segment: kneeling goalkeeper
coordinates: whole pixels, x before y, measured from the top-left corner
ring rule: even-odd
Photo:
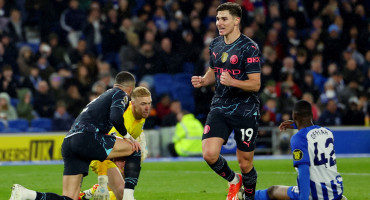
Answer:
[[[94,172],[98,174],[98,184],[94,185],[92,188],[80,193],[79,199],[89,199],[93,197],[96,199],[104,199],[104,197],[100,197],[96,194],[94,194],[99,184],[100,185],[108,185],[111,191],[109,192],[110,200],[120,199],[127,200],[134,200],[134,189],[137,184],[141,168],[141,163],[147,156],[145,136],[143,132],[143,126],[147,117],[149,116],[152,102],[151,93],[146,87],[136,87],[131,94],[131,100],[129,106],[123,115],[124,120],[124,124],[128,132],[127,137],[128,136],[140,143],[141,151],[135,152],[129,156],[124,158],[121,160],[117,159],[113,160],[106,160],[102,162],[95,160],[91,162],[90,166]],[[108,133],[122,137],[114,127]]]

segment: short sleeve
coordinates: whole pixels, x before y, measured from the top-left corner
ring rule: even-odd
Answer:
[[[293,164],[295,167],[302,164],[310,165],[310,158],[308,152],[308,147],[307,140],[305,137],[306,134],[302,133],[304,132],[298,131],[291,139],[291,148],[293,159]]]
[[[243,57],[247,58],[245,59],[244,60],[246,68],[246,73],[248,74],[257,73],[261,73],[261,54],[257,44],[253,43],[255,42],[250,42],[250,43],[246,48],[246,49],[243,53]]]

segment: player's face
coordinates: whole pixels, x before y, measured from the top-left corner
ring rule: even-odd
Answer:
[[[147,118],[149,116],[152,103],[152,99],[151,96],[147,96],[149,97],[136,97],[135,100],[132,100],[134,112],[138,115],[142,117],[143,118]]]
[[[219,11],[217,12],[216,21],[216,25],[219,31],[219,35],[224,36],[228,35],[229,34],[234,30],[235,26],[239,26],[237,22],[239,18],[234,17],[230,14],[228,10],[224,10],[226,11]]]

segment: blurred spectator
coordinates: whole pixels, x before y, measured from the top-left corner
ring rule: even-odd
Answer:
[[[32,93],[30,89],[26,88],[22,88],[18,90],[18,99],[19,101],[16,107],[17,114],[19,118],[25,119],[29,121],[29,122],[37,116],[33,108],[33,105],[31,101],[32,99]]]
[[[60,40],[58,35],[56,33],[52,33],[48,35],[48,45],[50,46],[51,50],[51,52],[48,58],[48,60],[53,67],[57,70],[65,63],[65,56],[66,50],[63,46],[59,41]]]
[[[279,32],[276,30],[272,28],[268,31],[267,36],[267,38],[266,38],[264,46],[270,46],[275,51],[277,55],[276,55],[278,60],[281,61],[282,61],[285,55],[284,46],[283,48],[283,43],[280,42],[279,37]]]
[[[269,99],[267,99],[263,106],[261,110],[268,113],[269,115],[269,119],[275,124],[280,116],[277,116],[281,114],[279,113],[277,113],[277,100],[273,98]]]
[[[331,24],[328,28],[329,37],[324,41],[325,43],[325,47],[323,53],[324,59],[328,62],[334,62],[338,59],[337,56],[340,55],[344,46],[343,41],[340,36],[341,32],[340,28],[335,24]]]
[[[343,116],[343,125],[364,125],[364,120],[365,114],[360,110],[359,101],[358,97],[354,96],[353,96],[349,98],[347,108]]]
[[[13,67],[13,70],[14,74],[19,74],[19,70],[18,69],[16,60],[18,56],[18,50],[15,45],[12,41],[11,37],[6,33],[4,33],[1,35],[1,40],[2,48],[0,52],[1,62],[4,64],[8,64]]]
[[[177,116],[182,110],[181,102],[178,100],[173,100],[170,104],[170,113],[164,116],[163,117],[162,121],[161,126],[174,126],[176,125],[178,121],[177,120]]]
[[[356,81],[360,83],[361,83],[364,81],[364,77],[362,72],[358,69],[356,61],[353,59],[349,59],[346,64],[344,68],[342,73],[343,75],[344,82],[347,84],[352,81]]]
[[[82,61],[82,58],[85,53],[87,53],[87,47],[86,40],[82,39],[79,39],[77,43],[77,47],[74,48],[72,47],[69,49],[67,54],[68,54],[66,62],[70,65],[76,64]]]
[[[282,83],[281,86],[281,95],[277,100],[277,104],[276,111],[279,113],[290,113],[293,108],[294,103],[298,100],[297,99],[296,96],[293,95],[292,86],[287,83]]]
[[[164,94],[159,98],[159,102],[156,104],[156,108],[158,119],[159,117],[160,122],[162,122],[164,116],[165,116],[171,113],[170,107],[171,103],[172,100],[168,94]]]
[[[83,34],[83,36],[85,39],[87,43],[87,49],[88,51],[93,53],[96,55],[100,55],[102,52],[101,46],[102,44],[102,35],[101,31],[103,28],[103,22],[101,21],[101,17],[100,8],[97,6],[89,10],[89,13],[87,19],[87,23],[82,30]],[[93,4],[99,5],[98,4],[97,2],[92,2],[90,6]]]
[[[318,120],[318,125],[323,126],[337,126],[342,125],[342,115],[338,109],[336,103],[336,101],[332,99],[331,99],[327,101],[325,110],[322,113]]]
[[[172,43],[170,39],[168,38],[163,38],[161,42],[161,50],[160,55],[163,60],[162,60],[166,73],[174,74],[183,72],[183,59],[182,55],[172,50]]]
[[[118,69],[121,70],[126,71],[135,72],[136,63],[138,59],[139,55],[139,49],[140,45],[139,36],[136,34],[129,33],[126,35],[128,42],[128,44],[122,46],[119,52],[119,57],[120,65]]]
[[[290,72],[282,72],[281,75],[281,81],[277,82],[276,87],[276,93],[277,97],[279,97],[283,95],[283,84],[285,87],[289,87],[289,91],[290,90],[292,95],[293,95],[298,99],[300,99],[302,95],[302,93],[298,85],[294,82],[293,78],[293,74]]]
[[[27,42],[27,40],[25,32],[24,25],[22,21],[21,13],[19,10],[15,9],[12,9],[10,13],[10,19],[5,30],[12,38],[12,41],[16,43],[21,42]]]
[[[314,101],[313,96],[312,94],[307,92],[308,93],[304,93],[302,97],[302,100],[305,100],[310,103],[312,108],[313,120],[316,122],[318,119],[321,113],[320,109],[319,108]]]
[[[30,70],[31,66],[35,64],[35,56],[31,49],[28,45],[27,45],[20,47],[17,59],[17,63],[20,73],[21,76],[24,77],[28,77],[30,74]]]
[[[259,96],[261,101],[261,105],[264,105],[267,101],[269,99],[277,99],[276,88],[276,82],[273,80],[268,80],[263,90],[260,94]]]
[[[91,92],[99,96],[100,95],[106,91],[107,89],[107,87],[105,83],[101,81],[97,81],[92,85],[91,90]]]
[[[37,59],[36,64],[39,69],[39,74],[43,80],[48,80],[50,76],[53,72],[55,72],[54,68],[52,67],[48,61],[46,56],[44,55],[40,55]],[[49,46],[48,48],[50,48]]]
[[[51,94],[50,93],[49,87],[48,83],[44,80],[43,80],[38,83],[37,90],[34,96],[34,108],[37,113],[39,117],[52,118],[53,115],[55,110],[55,100]]]
[[[307,92],[312,94],[315,102],[317,101],[320,95],[320,92],[318,88],[314,83],[314,79],[312,73],[308,71],[306,71],[303,80],[303,84],[301,86],[302,93],[307,93]]]
[[[10,100],[10,96],[5,92],[1,92],[0,95],[0,119],[5,121],[17,119],[18,117],[16,110],[11,104]]]
[[[65,98],[67,112],[74,118],[77,118],[78,115],[86,104],[89,103],[86,101],[88,100],[83,98],[88,96],[83,96],[81,95],[77,86],[78,85],[73,84],[69,84],[67,87],[66,92],[67,96]]]
[[[203,134],[203,126],[200,121],[195,118],[194,115],[186,111],[183,111],[177,114],[178,123],[176,125],[175,133],[172,140],[173,143],[168,144],[168,148],[172,156],[176,157],[178,156],[182,156],[186,157],[191,156],[202,156],[202,143],[201,139]]]
[[[263,57],[266,61],[272,68],[272,74],[274,75],[274,79],[275,81],[279,81],[280,79],[279,75],[282,65],[281,67],[281,62],[278,60],[276,51],[271,47],[269,46],[265,46],[263,49]]]
[[[370,85],[370,69],[369,67],[366,74],[365,72],[366,77],[365,75],[364,84],[364,89],[367,91],[369,91]]]
[[[50,75],[49,79],[50,89],[50,93],[53,97],[56,100],[54,101],[59,101],[64,99],[66,95],[65,89],[63,87],[64,81],[62,77],[55,72],[54,73]]]
[[[85,65],[81,63],[79,65],[78,63],[76,75],[72,80],[69,80],[74,83],[78,88],[80,93],[84,96],[89,92],[92,86],[94,79],[95,75],[94,77],[89,71],[86,65]],[[68,86],[68,83],[67,84]]]
[[[326,105],[329,100],[335,100],[337,103],[338,99],[338,96],[335,90],[333,83],[329,82],[326,82],[324,88],[324,92],[320,94],[320,96],[317,102],[318,107],[319,105],[320,110],[324,110],[324,109]]]
[[[161,59],[158,53],[153,48],[153,44],[151,43],[145,42],[141,45],[140,52],[137,62],[138,70],[137,75],[140,81],[142,77],[146,75],[153,75],[157,73],[161,73],[164,72],[164,67],[162,63],[161,64]]]
[[[4,65],[2,69],[2,74],[1,81],[0,92],[5,92],[12,98],[17,98],[17,88],[19,87],[19,83],[15,78],[14,73],[13,75],[13,70],[12,66],[8,65]]]
[[[52,119],[52,130],[55,131],[68,131],[73,123],[74,119],[67,111],[66,109],[66,105],[64,101],[57,101],[56,105],[56,109]]]
[[[40,69],[35,65],[31,65],[30,67],[30,71],[29,76],[21,78],[21,87],[25,87],[30,89],[34,95],[36,93],[39,82],[43,81],[40,75]]]
[[[83,27],[86,20],[86,15],[84,11],[80,9],[79,8],[79,1],[77,0],[70,0],[69,3],[69,8],[68,8],[64,11],[63,12],[60,17],[60,23],[63,30],[67,32],[67,37],[70,44],[73,48],[76,48],[80,37],[81,36]]]
[[[312,62],[311,60],[311,72],[313,76],[313,80],[316,87],[318,87],[318,88],[320,92],[324,91],[324,83],[326,82],[327,78],[322,74],[323,72],[322,64],[321,61],[317,60],[313,60]]]

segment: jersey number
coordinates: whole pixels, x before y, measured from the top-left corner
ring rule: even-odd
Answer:
[[[314,150],[315,157],[314,158],[314,165],[318,166],[319,165],[325,165],[325,167],[327,167],[326,165],[329,161],[329,165],[330,167],[336,164],[336,160],[333,158],[334,152],[334,147],[332,150],[329,155],[330,156],[329,160],[327,157],[326,159],[325,153],[320,153],[320,159],[318,154],[319,154],[317,146],[318,144],[316,141],[314,144],[315,149]],[[328,138],[325,143],[325,148],[328,148],[330,144],[333,144],[332,147],[334,144],[332,138]]]
[[[242,141],[246,141],[244,140],[245,136],[248,137],[247,141],[250,141],[253,135],[253,129],[251,128],[247,128],[249,129],[241,129],[242,137]]]

